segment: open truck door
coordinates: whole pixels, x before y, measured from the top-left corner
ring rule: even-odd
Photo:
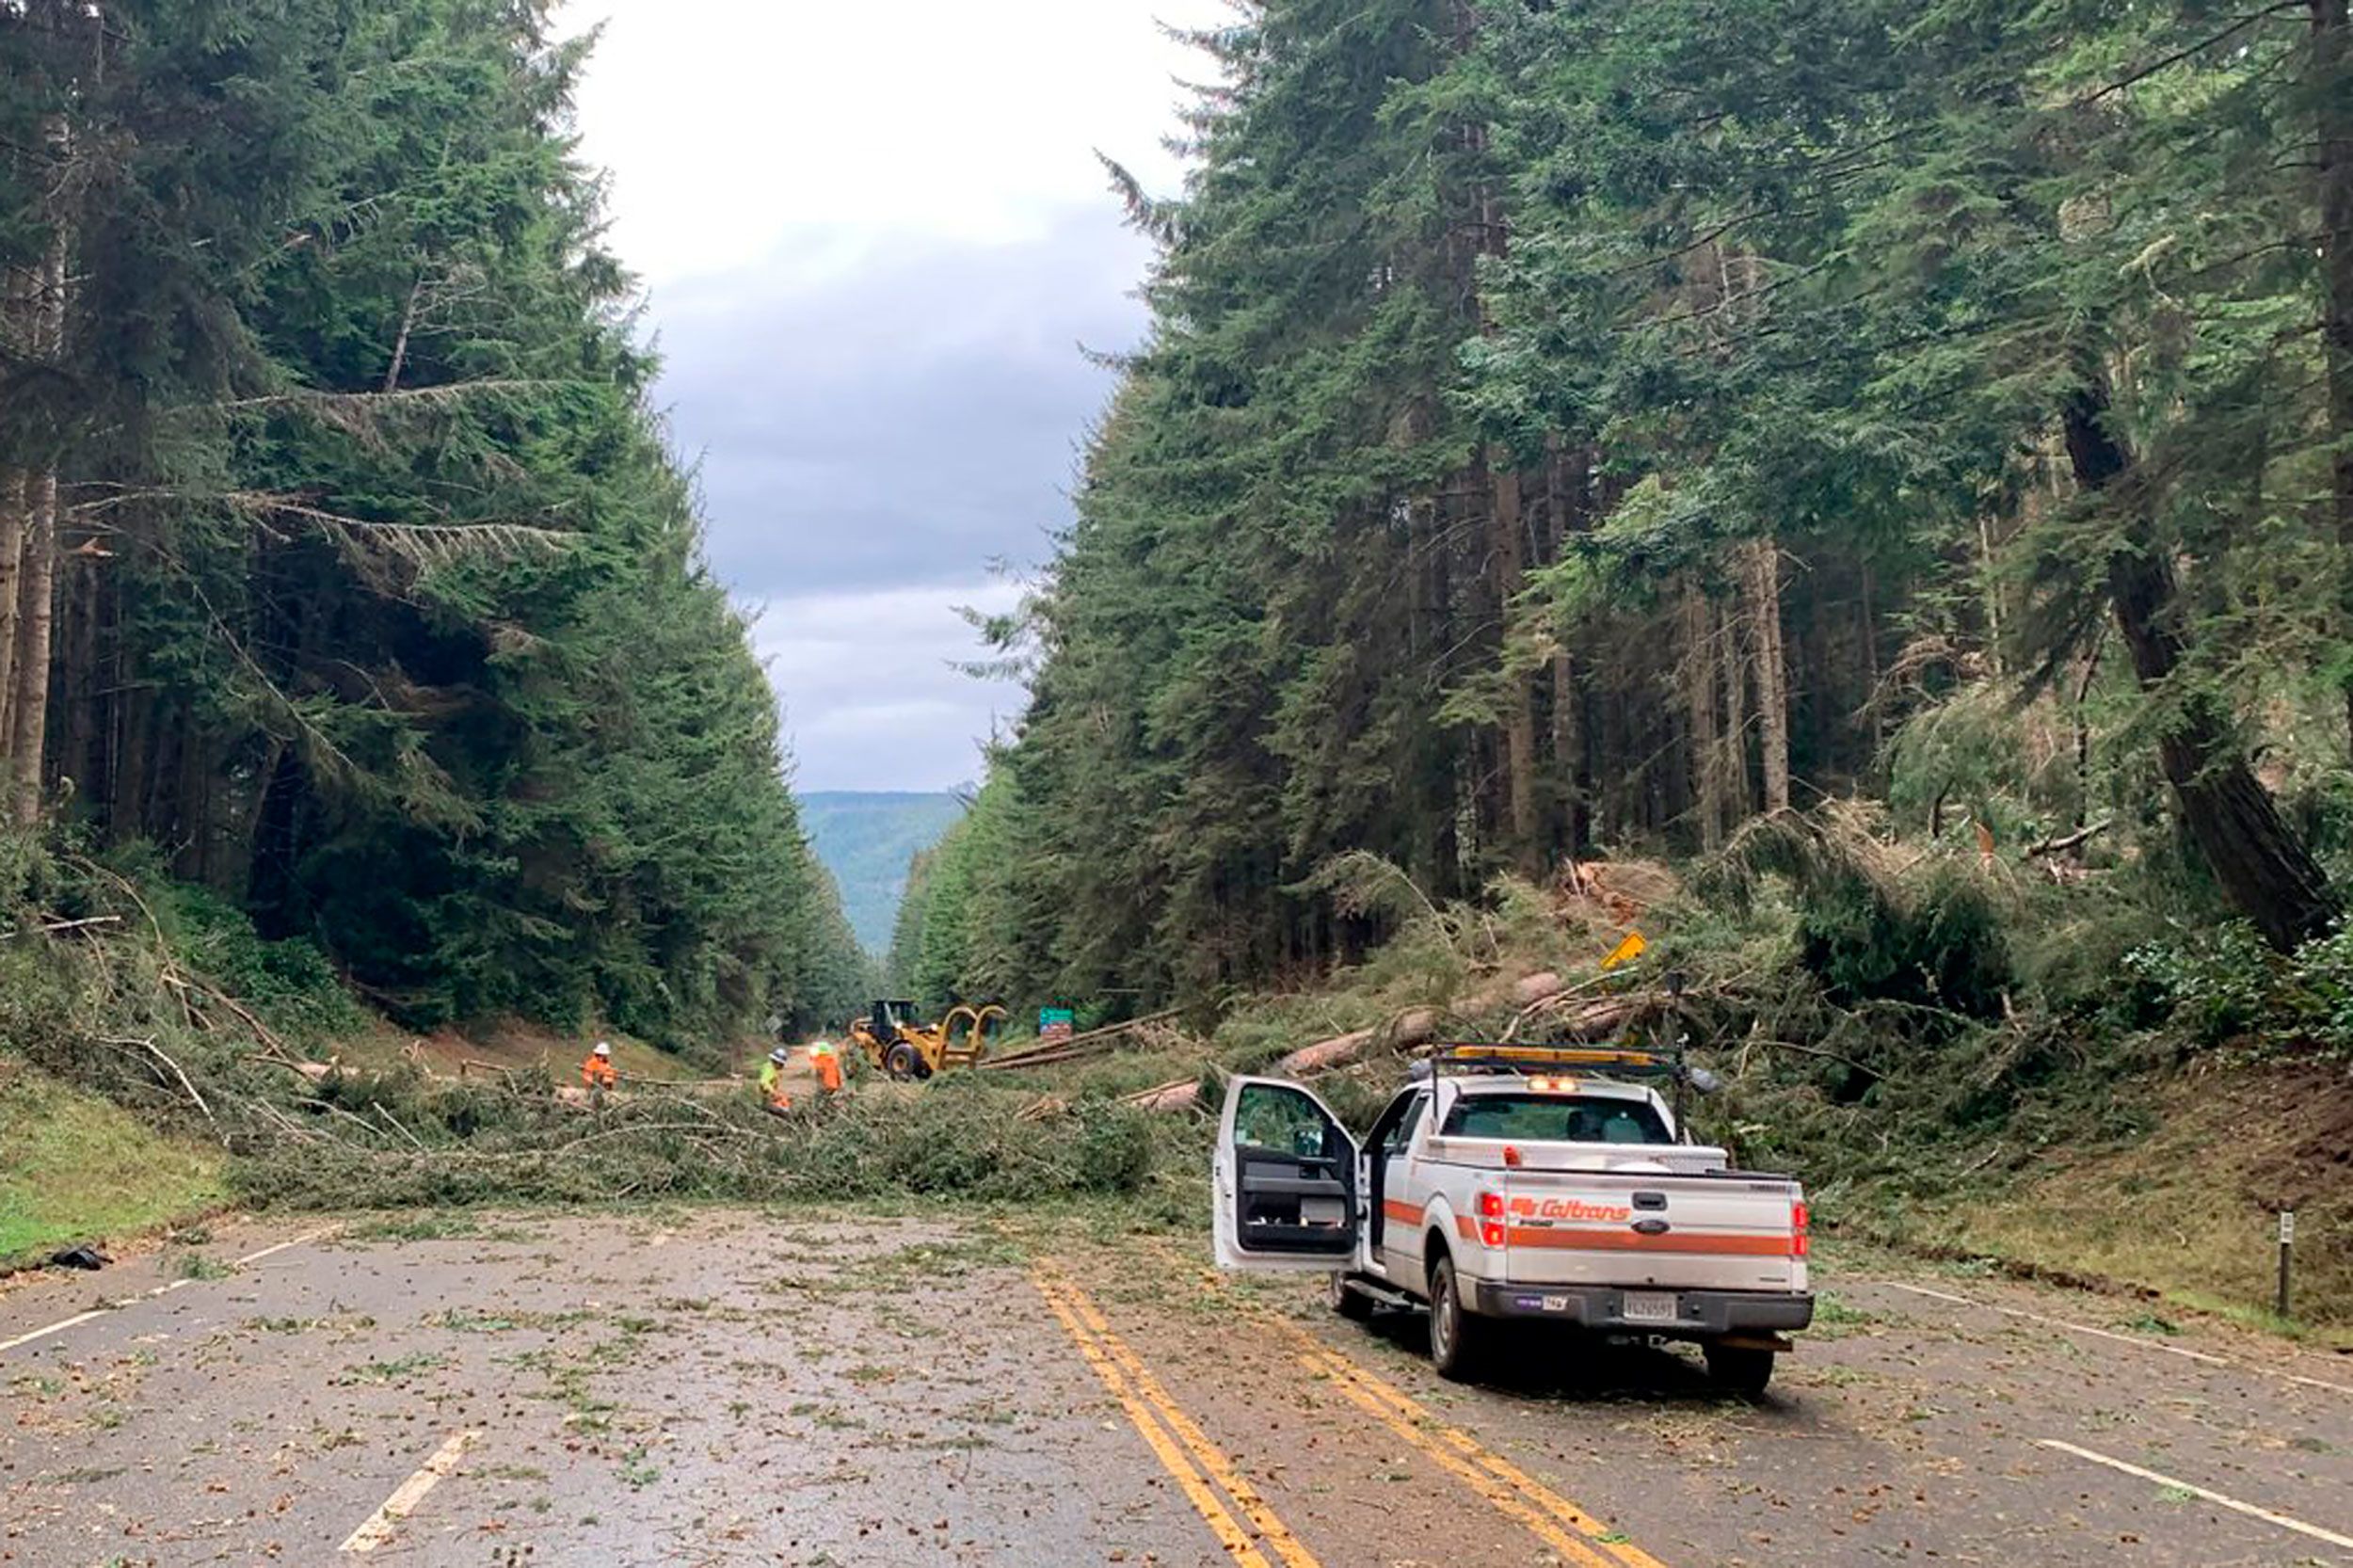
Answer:
[[[1239,1077],[1228,1084],[1214,1162],[1213,1192],[1215,1251],[1221,1268],[1321,1272],[1353,1267],[1358,1253],[1362,1199],[1358,1146],[1326,1105],[1297,1083]]]

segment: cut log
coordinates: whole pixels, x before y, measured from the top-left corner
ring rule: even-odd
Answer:
[[[1377,1047],[1409,1051],[1441,1040],[1447,1020],[1461,1015],[1492,1013],[1515,1004],[1523,1017],[1547,1015],[1547,1032],[1581,1042],[1605,1038],[1622,1032],[1641,1015],[1647,999],[1634,995],[1583,997],[1559,975],[1546,971],[1481,989],[1453,1009],[1416,1008],[1398,1015],[1385,1024],[1314,1042],[1282,1056],[1269,1071],[1281,1077],[1305,1078],[1349,1064]],[[1159,1112],[1195,1109],[1200,1098],[1198,1079],[1184,1079],[1125,1096],[1123,1102]]]
[[[1005,1070],[1049,1064],[1102,1049],[1118,1037],[1146,1027],[1175,1020],[1182,1010],[1171,1009],[1128,1021],[1108,1025],[1062,1039],[1044,1043],[1010,1054],[987,1057],[974,1064],[978,1070]]]
[[[1125,1103],[1130,1103],[1148,1111],[1165,1112],[1193,1109],[1199,1100],[1199,1080],[1195,1078],[1176,1080],[1126,1097]]]
[[[1287,1076],[1312,1074],[1354,1061],[1378,1043],[1395,1049],[1413,1049],[1437,1040],[1447,1018],[1455,1014],[1482,1014],[1515,1005],[1525,1010],[1562,994],[1568,987],[1559,975],[1548,971],[1529,975],[1506,984],[1491,985],[1474,994],[1452,1011],[1419,1007],[1396,1016],[1387,1024],[1320,1041],[1292,1051],[1278,1061],[1275,1070]]]

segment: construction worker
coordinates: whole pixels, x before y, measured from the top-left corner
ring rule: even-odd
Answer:
[[[831,1042],[821,1040],[811,1045],[808,1049],[811,1065],[824,1093],[830,1096],[840,1093],[842,1085],[842,1070],[840,1057]]]
[[[618,1076],[609,1043],[600,1040],[583,1064],[581,1071],[584,1084],[590,1092],[592,1099],[600,1099],[603,1092],[617,1088]]]
[[[789,1060],[789,1050],[780,1044],[769,1053],[759,1073],[759,1084],[765,1109],[772,1114],[783,1114],[791,1110],[791,1099],[783,1082],[783,1070]]]

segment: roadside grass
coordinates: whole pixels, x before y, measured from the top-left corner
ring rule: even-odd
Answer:
[[[2353,1190],[2336,1162],[2353,1126],[2353,1082],[2341,1074],[2254,1067],[2184,1076],[2159,1088],[2153,1130],[2137,1140],[2052,1152],[2020,1174],[1968,1197],[1913,1202],[1892,1226],[1862,1227],[1898,1248],[1982,1259],[1978,1270],[2109,1283],[2151,1291],[2158,1303],[2329,1348],[2353,1348]],[[2282,1206],[2299,1210],[2291,1317],[2272,1311],[2278,1263],[2276,1214]]]
[[[59,1246],[104,1238],[120,1238],[191,1218],[225,1203],[229,1192],[224,1158],[215,1147],[161,1134],[134,1113],[12,1059],[0,1058],[0,1272],[39,1260]]]

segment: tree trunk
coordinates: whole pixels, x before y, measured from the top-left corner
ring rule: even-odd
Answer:
[[[2086,657],[2073,694],[2073,760],[2076,797],[2073,826],[2075,832],[2082,833],[2088,825],[2090,781],[2091,731],[2087,710],[2089,694],[2098,676],[2104,640],[2095,644]]]
[[[1695,576],[1687,576],[1684,587],[1684,683],[1689,732],[1689,755],[1702,851],[1712,854],[1721,847],[1726,814],[1721,760],[1721,736],[1718,717],[1716,611]]]
[[[1789,695],[1782,617],[1779,547],[1771,538],[1759,538],[1748,546],[1747,595],[1755,633],[1758,716],[1765,810],[1769,815],[1788,811],[1791,802],[1788,719]]]
[[[1513,601],[1524,587],[1527,562],[1522,479],[1508,452],[1496,448],[1488,456],[1492,500],[1492,553],[1500,633],[1502,675],[1507,686],[1503,728],[1505,800],[1512,862],[1526,876],[1540,873],[1536,771],[1536,737],[1529,677],[1513,667],[1511,638]]]
[[[28,514],[18,581],[18,633],[15,643],[9,740],[10,816],[21,826],[38,822],[42,803],[56,546],[57,476],[53,452],[43,468],[27,477]],[[49,233],[33,306],[29,347],[34,359],[56,363],[64,358],[68,239],[66,215],[53,203],[46,215]],[[43,139],[61,160],[71,148],[69,129],[61,117],[52,116],[43,124]]]
[[[12,747],[15,652],[20,613],[24,547],[28,531],[31,498],[28,476],[20,470],[0,473],[0,745]]]
[[[2340,638],[2353,644],[2353,25],[2348,25],[2348,0],[2310,0],[2313,36],[2311,93],[2316,109],[2315,159],[2322,232],[2319,248],[2324,303],[2323,332],[2332,456],[2332,515],[2339,553]],[[2353,748],[2353,680],[2348,680],[2345,696],[2348,746]]]
[[[29,532],[32,474],[24,467],[11,464],[0,468],[0,750],[11,757],[15,657],[21,605],[24,544]],[[29,360],[38,355],[39,274],[23,268],[0,267],[0,351],[11,351]],[[13,771],[0,765],[0,794],[6,792]]]
[[[412,333],[417,322],[420,305],[425,286],[425,274],[421,270],[407,297],[386,376],[381,390],[386,395],[396,392],[404,370]]]
[[[1718,604],[1716,619],[1716,643],[1714,658],[1723,699],[1721,742],[1714,763],[1721,776],[1718,790],[1724,812],[1726,833],[1744,824],[1751,812],[1750,771],[1748,754],[1749,719],[1747,709],[1746,672],[1741,659],[1740,617],[1732,605]]]
[[[24,827],[39,822],[42,804],[42,769],[45,754],[55,581],[56,479],[53,472],[33,480],[34,505],[25,542],[20,586],[21,608],[15,654],[15,687],[9,751],[10,820]]]
[[[2185,693],[2181,714],[2159,739],[2160,762],[2187,830],[2227,896],[2276,949],[2286,952],[2329,931],[2340,910],[2321,868],[2281,816],[2271,796],[2252,773],[2218,701],[2210,693]],[[2127,498],[2128,539],[2107,561],[2108,586],[2116,623],[2131,656],[2136,677],[2144,691],[2161,692],[2176,675],[2185,655],[2173,570],[2138,498]],[[2088,383],[2069,399],[2063,410],[2066,441],[2076,480],[2086,490],[2105,491],[2130,477],[2134,457],[2108,430],[2105,389]]]
[[[107,829],[109,842],[120,843],[147,835],[150,788],[150,744],[157,703],[152,691],[135,683],[129,662],[118,638],[117,684],[123,688],[115,706]]]
[[[109,702],[108,682],[99,678],[102,620],[105,611],[106,584],[97,557],[61,551],[59,568],[59,612],[63,618],[57,636],[59,648],[55,675],[64,731],[52,748],[56,761],[55,773],[72,778],[76,798],[101,808],[106,789],[103,718]]]

